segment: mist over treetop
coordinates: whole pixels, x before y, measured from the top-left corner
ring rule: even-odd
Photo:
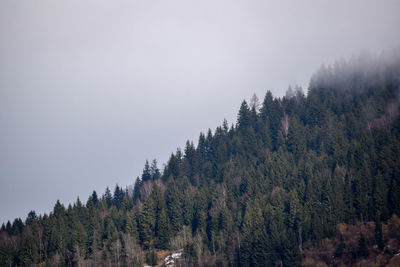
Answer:
[[[373,54],[369,52],[360,53],[347,60],[343,59],[336,61],[331,65],[326,66],[322,65],[318,71],[312,75],[309,86],[309,91],[326,89],[332,89],[345,91],[349,91],[349,93],[364,93],[365,91],[372,90],[377,87],[386,87],[384,86],[394,87],[393,90],[397,90],[396,86],[398,86],[400,79],[400,47],[384,51],[379,54]]]

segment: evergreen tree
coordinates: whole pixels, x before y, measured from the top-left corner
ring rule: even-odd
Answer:
[[[140,191],[142,184],[142,182],[138,176],[137,179],[135,181],[133,193],[133,199],[135,203],[139,200],[141,199],[141,195]]]
[[[94,206],[97,206],[98,201],[98,197],[96,191],[93,191],[92,195],[92,199]]]
[[[110,191],[108,187],[107,186],[104,196],[104,198],[106,202],[108,208],[110,208],[112,204],[112,196]]]
[[[169,181],[168,184],[168,189],[166,193],[166,202],[168,209],[168,213],[171,225],[171,229],[175,232],[179,232],[180,231],[183,224],[182,207],[181,198],[181,194],[178,189],[175,182],[173,181]]]
[[[167,249],[170,236],[170,227],[168,217],[165,208],[163,208],[160,213],[158,222],[157,223],[157,229],[156,233],[158,237],[158,246],[156,246],[160,249]]]
[[[246,101],[244,99],[239,110],[237,122],[238,128],[243,130],[250,126],[250,116],[251,116],[249,107],[248,106]]]
[[[26,230],[22,239],[21,247],[21,251],[19,254],[19,259],[22,265],[30,265],[38,263],[39,257],[39,253],[37,245],[33,234],[31,230],[32,229],[26,229]]]
[[[152,175],[150,167],[149,162],[146,160],[142,175],[141,180],[144,182],[152,179]]]
[[[113,201],[114,205],[119,209],[120,208],[123,201],[124,196],[124,192],[117,184],[114,191]]]
[[[140,239],[145,247],[148,248],[151,246],[151,243],[153,236],[155,228],[156,218],[155,209],[155,205],[154,201],[150,196],[144,203],[143,209],[141,211],[138,218],[138,223],[139,235]]]
[[[368,76],[353,65],[323,69],[311,80],[307,97],[297,88],[290,88],[285,97],[275,98],[267,92],[260,110],[254,97],[248,106],[244,100],[239,111],[236,124],[229,128],[226,120],[212,132],[210,128],[206,134],[200,133],[197,147],[187,140],[183,154],[180,149],[171,155],[162,172],[158,169],[156,161],[146,162],[142,175],[137,178],[132,192],[116,185],[113,196],[108,187],[100,200],[94,190],[85,205],[78,199],[66,208],[58,200],[50,214],[38,215],[31,211],[24,222],[19,218],[2,225],[0,232],[0,266],[45,265],[142,265],[146,256],[142,249],[149,250],[149,259],[154,256],[153,249],[184,249],[184,264],[204,266],[300,266],[303,259],[316,258],[312,252],[322,244],[335,244],[324,239],[333,237],[338,224],[339,229],[349,224],[375,220],[375,245],[370,256],[368,248],[374,245],[361,234],[356,245],[340,236],[336,244],[336,251],[328,249],[326,256],[318,255],[318,261],[324,261],[327,265],[362,264],[364,257],[375,258],[398,233],[398,219],[395,215],[400,213],[400,119],[397,100],[400,94],[399,85],[400,59],[392,59],[393,67],[382,63],[378,68],[372,67]],[[372,223],[366,223],[360,230],[364,233]],[[354,239],[347,230],[345,238]],[[351,260],[347,251],[354,255]]]
[[[157,162],[155,158],[152,162],[150,169],[150,173],[151,177],[152,180],[156,180],[160,178],[161,176],[160,170],[158,169],[157,164]]]
[[[30,211],[28,214],[27,218],[25,222],[26,225],[30,225],[31,224],[37,220],[37,216],[35,211]]]
[[[240,260],[241,264],[245,265],[256,266],[265,266],[265,264],[272,264],[270,255],[271,251],[269,240],[265,227],[263,216],[258,201],[255,202],[247,206],[243,222],[242,229],[243,236],[242,243],[240,249]]]
[[[133,237],[137,239],[139,237],[138,232],[137,224],[136,219],[133,213],[129,211],[127,212],[126,213],[126,222],[125,229],[126,233],[127,233]]]

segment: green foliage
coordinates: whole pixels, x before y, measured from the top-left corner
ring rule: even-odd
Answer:
[[[136,219],[133,213],[129,211],[127,211],[125,217],[126,215],[125,224],[125,232],[135,238],[138,238],[138,231]]]
[[[32,229],[26,229],[22,238],[21,246],[21,250],[19,253],[18,258],[22,265],[30,265],[38,262],[39,257],[38,248],[33,234],[31,230]]]
[[[183,249],[185,261],[192,264],[214,266],[218,264],[250,266],[300,265],[302,244],[318,244],[322,239],[332,237],[338,223],[352,223],[356,221],[376,221],[375,239],[379,249],[384,247],[381,223],[395,214],[400,214],[400,112],[398,103],[400,62],[391,66],[381,65],[366,75],[361,75],[348,66],[333,70],[323,69],[312,78],[307,96],[298,88],[290,89],[284,98],[274,98],[268,90],[260,108],[254,96],[249,106],[244,100],[240,107],[236,124],[229,128],[226,121],[213,132],[209,129],[206,134],[200,134],[197,146],[188,140],[182,153],[180,149],[171,155],[163,170],[158,169],[156,160],[146,162],[141,176],[135,182],[133,190],[126,190],[116,185],[113,195],[108,187],[100,198],[94,190],[87,202],[83,204],[79,199],[66,209],[58,200],[49,215],[38,216],[32,210],[24,223],[18,219],[3,225],[0,231],[0,266],[45,264],[50,265],[81,264],[83,260],[89,265],[142,265],[145,258],[148,264],[156,264],[155,249]],[[368,247],[364,236],[360,236],[357,248],[346,248],[342,238],[337,247],[335,257],[340,258],[348,251],[359,257],[368,257]]]
[[[157,247],[161,249],[168,249],[168,244],[170,236],[170,227],[168,217],[165,209],[162,209],[160,213],[159,219],[157,222],[157,230],[156,234],[158,237],[158,243]]]
[[[240,251],[240,262],[244,265],[250,264],[252,266],[263,266],[267,263],[271,264],[270,260],[273,258],[267,255],[272,254],[273,250],[270,242],[271,240],[268,235],[265,227],[265,223],[259,203],[256,201],[249,204],[246,210],[241,230],[243,237],[242,243]]]
[[[148,198],[144,204],[144,205],[139,215],[138,219],[139,237],[143,244],[146,248],[150,247],[153,234],[155,230],[156,217],[154,200],[152,198]]]

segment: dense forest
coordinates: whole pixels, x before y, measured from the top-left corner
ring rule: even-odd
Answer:
[[[378,57],[362,57],[336,63],[332,66],[323,67],[313,75],[306,95],[299,87],[289,88],[285,96],[277,98],[268,91],[261,101],[254,95],[250,101],[241,103],[236,124],[229,126],[226,120],[221,126],[200,135],[196,146],[191,140],[171,155],[164,168],[158,169],[156,160],[146,162],[141,176],[137,178],[131,190],[115,186],[112,192],[108,187],[101,196],[95,192],[84,202],[78,199],[67,207],[57,201],[52,212],[42,215],[30,212],[25,221],[18,219],[2,225],[0,233],[0,266],[93,266],[97,265],[120,266],[137,266],[163,264],[157,259],[161,252],[182,252],[182,258],[174,264],[181,266],[295,266],[320,263],[331,265],[347,264],[351,265],[369,258],[375,261],[381,254],[381,265],[387,264],[390,258],[400,251],[400,198],[400,57],[382,54]],[[323,255],[330,245],[331,256]]]

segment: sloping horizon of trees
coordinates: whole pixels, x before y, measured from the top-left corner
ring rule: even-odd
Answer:
[[[361,58],[338,62],[334,66],[322,67],[311,79],[306,96],[299,87],[289,88],[284,98],[274,98],[268,90],[261,104],[255,95],[249,103],[243,100],[239,110],[236,125],[229,126],[226,120],[214,132],[200,133],[197,145],[188,140],[183,150],[179,149],[171,155],[163,170],[158,169],[156,160],[146,163],[142,174],[135,182],[132,192],[117,185],[112,193],[109,188],[100,196],[94,191],[85,204],[78,200],[67,207],[58,201],[50,214],[38,215],[32,210],[24,222],[20,219],[2,225],[0,232],[0,266],[24,266],[38,264],[65,266],[85,264],[89,266],[105,264],[143,266],[144,262],[153,264],[155,250],[184,250],[183,266],[299,266],[303,261],[303,246],[318,246],[323,239],[335,237],[338,224],[373,221],[377,226],[373,242],[366,243],[363,236],[359,236],[360,252],[355,257],[366,257],[365,249],[376,244],[383,250],[381,224],[400,212],[400,56],[383,55],[379,57]]]

